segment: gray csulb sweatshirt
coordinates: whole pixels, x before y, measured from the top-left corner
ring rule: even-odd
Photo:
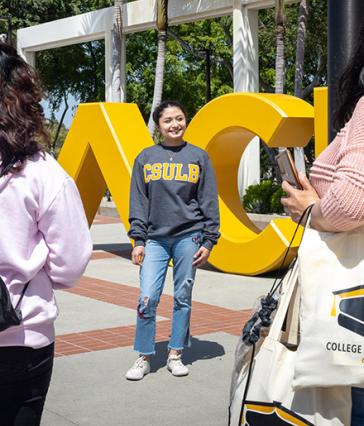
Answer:
[[[203,150],[186,142],[178,147],[172,147],[159,144],[145,149],[139,154],[135,160],[133,168],[130,195],[130,208],[129,215],[130,229],[128,234],[135,242],[135,246],[144,245],[146,240],[150,238],[177,237],[195,231],[202,231],[203,235],[202,245],[210,250],[219,238],[219,215],[215,175],[208,154]]]

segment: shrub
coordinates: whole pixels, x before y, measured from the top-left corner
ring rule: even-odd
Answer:
[[[244,206],[245,210],[250,213],[259,213],[263,214],[276,213],[283,213],[283,208],[280,202],[280,198],[284,195],[284,193],[280,186],[271,180],[263,180],[260,184],[252,185],[248,187],[242,201]]]

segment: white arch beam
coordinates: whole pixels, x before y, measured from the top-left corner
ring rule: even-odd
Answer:
[[[104,38],[105,31],[111,30],[112,24],[113,7],[107,8],[70,17],[18,30],[18,48],[21,52],[28,51],[36,51],[60,47]],[[169,0],[168,12],[170,25],[174,25],[191,22],[202,19],[211,18],[232,14],[238,3],[250,11],[274,6],[274,0]],[[138,0],[124,5],[123,10],[124,15],[123,30],[126,34],[155,28],[155,16],[156,0]],[[287,0],[286,3],[293,3],[299,0]]]

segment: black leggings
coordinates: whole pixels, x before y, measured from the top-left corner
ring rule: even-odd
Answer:
[[[53,364],[54,352],[54,342],[50,345],[39,349],[35,349],[28,347],[0,347],[0,426],[36,426],[40,425],[43,408],[51,377]]]

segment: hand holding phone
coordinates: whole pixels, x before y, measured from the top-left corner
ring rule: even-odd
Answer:
[[[299,179],[298,173],[291,155],[287,148],[285,149],[276,156],[276,160],[281,174],[282,180],[286,181],[292,186],[298,189],[302,190],[303,189]]]

